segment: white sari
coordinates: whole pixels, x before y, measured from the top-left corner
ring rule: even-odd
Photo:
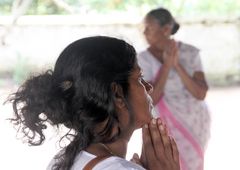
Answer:
[[[210,135],[210,116],[206,105],[204,101],[201,101],[192,96],[192,95],[186,88],[182,82],[177,72],[173,68],[169,73],[167,81],[164,88],[164,93],[158,104],[156,105],[156,109],[158,112],[158,116],[162,118],[166,123],[172,135],[175,139],[179,149],[181,165],[181,170],[203,170],[204,166],[204,151],[206,147]],[[199,50],[192,46],[179,42],[179,60],[180,64],[184,67],[187,73],[191,76],[197,71],[202,71],[201,61],[199,54]],[[150,82],[154,82],[158,74],[162,64],[147,50],[142,52],[138,56],[138,60],[139,64],[143,71],[143,74],[146,80]]]

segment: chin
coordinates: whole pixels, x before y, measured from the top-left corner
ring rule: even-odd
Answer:
[[[148,117],[143,121],[137,123],[136,128],[137,129],[142,128],[145,124],[149,124],[151,122],[152,118],[150,115],[149,117]]]
[[[146,124],[150,123],[152,119],[153,118],[151,114],[149,112],[149,115],[145,120],[142,126],[141,127]]]

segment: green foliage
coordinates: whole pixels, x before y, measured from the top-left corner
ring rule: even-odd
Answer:
[[[240,15],[240,9],[239,11],[240,5],[240,1],[236,0],[220,0],[222,1],[216,0],[198,0],[196,4],[192,4],[192,8],[190,8],[189,13],[196,14],[194,15],[198,14],[207,16],[210,15],[220,16],[227,15]]]
[[[209,14],[214,15],[220,16],[231,15],[236,15],[236,16],[240,15],[240,0],[220,0],[222,1],[216,0],[61,0],[73,8],[76,13],[94,12],[103,13],[109,13],[113,11],[113,10],[118,11],[124,11],[133,9],[135,11],[146,12],[151,9],[156,7],[163,6],[171,10],[175,15],[189,16],[209,16]],[[37,15],[48,14],[68,14],[68,12],[61,8],[56,5],[53,0],[32,0],[32,3],[30,7],[27,12],[27,14],[33,14]],[[0,0],[0,14],[11,14],[11,5],[14,0]]]
[[[52,0],[33,0],[32,4],[31,5],[31,6],[27,12],[27,14],[33,15],[40,14],[63,14],[64,12],[64,11],[60,9],[54,4]]]
[[[11,4],[12,2],[12,0],[1,0],[0,3],[0,5]]]
[[[129,6],[138,8],[139,7],[142,5],[148,4],[149,5],[153,4],[156,5],[158,0],[121,0],[85,0],[81,0],[81,3],[76,7],[80,8],[84,8],[84,7],[91,11],[94,11],[102,13],[107,13],[110,11],[116,10],[117,11],[122,11],[126,10]],[[73,0],[67,0],[70,1],[75,1]]]
[[[12,0],[0,0],[0,15],[9,14],[11,10]]]

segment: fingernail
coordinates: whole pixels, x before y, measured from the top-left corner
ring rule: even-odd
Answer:
[[[160,131],[164,131],[164,127],[161,123],[159,127]]]
[[[166,124],[164,124],[164,128],[166,132],[167,135],[169,135],[169,131]]]
[[[146,124],[145,123],[144,128],[148,128],[148,124]]]
[[[154,124],[156,124],[156,119],[152,119],[152,124],[156,125]]]

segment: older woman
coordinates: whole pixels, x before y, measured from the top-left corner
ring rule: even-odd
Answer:
[[[144,22],[145,27],[144,32],[145,37],[149,45],[147,49],[139,53],[138,58],[139,64],[142,68],[144,77],[155,88],[151,94],[152,98],[160,117],[165,120],[170,130],[170,132],[176,140],[179,150],[182,169],[191,170],[203,170],[204,152],[209,138],[210,126],[210,120],[209,113],[204,101],[208,88],[201,63],[199,52],[197,48],[191,45],[172,39],[171,36],[177,32],[180,26],[175,20],[167,9],[161,8],[150,11],[146,16]]]

